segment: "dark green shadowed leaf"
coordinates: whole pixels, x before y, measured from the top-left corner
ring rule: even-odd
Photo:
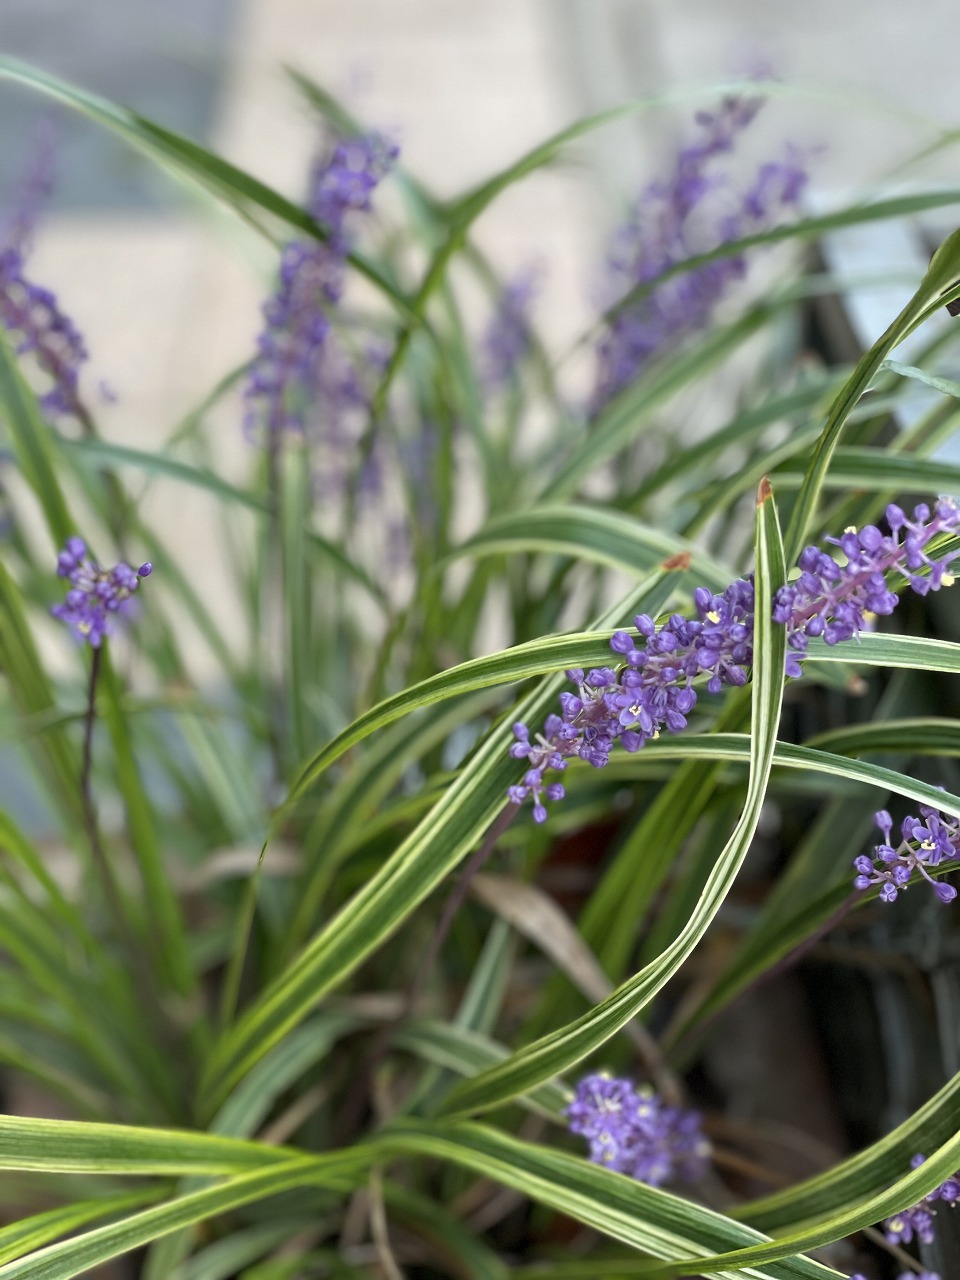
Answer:
[[[738,1207],[731,1215],[751,1223],[758,1229],[781,1234],[811,1220],[853,1207],[885,1191],[908,1170],[911,1158],[918,1152],[930,1152],[955,1137],[960,1106],[960,1076],[958,1072],[938,1093],[883,1139],[826,1171],[785,1190]]]

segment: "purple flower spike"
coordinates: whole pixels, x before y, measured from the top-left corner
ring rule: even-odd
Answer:
[[[895,848],[890,841],[892,822],[886,810],[876,814],[876,822],[884,838],[884,843],[875,847],[876,866],[870,857],[862,855],[854,860],[856,875],[853,887],[862,891],[880,885],[880,899],[891,903],[909,883],[916,871],[928,882],[938,900],[945,903],[957,898],[957,890],[947,882],[935,880],[929,870],[960,860],[960,820],[949,818],[932,806],[920,806],[920,817],[907,817],[901,825],[902,839]]]
[[[656,283],[659,277],[686,259],[776,224],[784,210],[797,205],[808,177],[800,155],[791,149],[783,160],[763,163],[748,189],[736,196],[727,177],[718,170],[718,161],[732,152],[739,134],[750,124],[762,105],[762,97],[727,97],[715,111],[697,113],[698,137],[680,152],[668,180],[651,184],[641,196],[628,223],[617,232],[607,258],[612,297],[620,300],[638,286],[651,286],[643,299],[616,312],[598,346],[598,369],[591,407],[595,413],[638,376],[648,361],[683,336],[706,325],[725,292],[746,274],[747,264],[743,253],[716,259]]]
[[[120,562],[111,569],[104,569],[88,556],[84,540],[75,536],[69,539],[58,556],[57,573],[71,584],[64,603],[52,606],[51,614],[67,624],[78,639],[97,649],[114,630],[117,616],[138,587],[140,579],[152,573],[152,565],[146,563],[136,572],[124,562]]]
[[[571,1132],[581,1135],[589,1142],[591,1160],[653,1186],[676,1180],[695,1181],[705,1172],[710,1156],[710,1145],[702,1133],[699,1114],[679,1107],[667,1106],[658,1095],[647,1089],[637,1090],[629,1080],[617,1079],[603,1073],[588,1076],[581,1081],[566,1112]]]
[[[31,249],[33,233],[42,208],[49,197],[53,184],[53,134],[48,121],[39,132],[33,162],[22,185],[13,215],[0,230],[0,323],[11,336],[17,355],[30,355],[52,383],[39,401],[50,416],[72,416],[87,425],[90,419],[79,397],[79,369],[88,357],[83,338],[72,321],[62,310],[54,293],[30,280],[25,273],[25,265]]]
[[[331,336],[331,312],[342,296],[349,248],[348,219],[370,211],[372,193],[394,162],[398,148],[377,134],[341,141],[327,160],[314,166],[306,208],[328,233],[325,240],[298,240],[287,243],[281,255],[279,287],[263,308],[265,322],[244,394],[246,405],[245,429],[251,437],[262,431],[269,438],[289,433],[304,434],[311,409],[320,404],[330,425],[331,442],[336,444],[342,416],[367,402],[358,369]],[[369,352],[370,362],[376,365],[377,353]]]
[[[5,247],[19,250],[25,255],[29,250],[35,228],[43,209],[49,200],[54,187],[57,145],[57,127],[50,117],[41,117],[33,131],[32,148],[29,164],[19,183],[19,188],[10,215],[0,222],[0,241]]]
[[[693,594],[694,618],[673,613],[659,629],[647,614],[635,617],[636,632],[615,631],[609,645],[620,665],[591,670],[571,669],[565,673],[577,689],[560,695],[560,715],[550,716],[532,744],[526,726],[516,726],[511,756],[528,760],[535,768],[537,780],[510,788],[511,799],[518,803],[532,795],[541,823],[547,816],[541,797],[544,770],[565,768],[570,758],[579,758],[598,768],[605,766],[616,741],[633,753],[664,731],[682,732],[698,700],[696,685],[703,681],[709,694],[745,684],[752,664],[755,596],[752,576],[734,581],[721,595],[699,586]],[[827,541],[840,548],[841,560],[816,547],[807,547],[799,558],[799,577],[776,592],[771,614],[788,632],[787,676],[799,677],[810,639],[820,638],[829,645],[856,638],[867,625],[867,613],[891,613],[899,598],[886,588],[886,573],[901,572],[911,588],[922,594],[954,583],[949,567],[960,553],[931,554],[930,543],[937,534],[960,530],[960,509],[952,499],[941,498],[932,514],[925,504],[916,508],[910,521],[899,508],[888,508],[889,536],[872,525]],[[879,883],[884,901],[894,901],[914,871],[957,856],[953,824],[940,818],[928,850],[925,831],[903,833],[910,851],[894,850],[890,843],[892,822],[885,810],[875,816],[885,840],[876,852],[887,868],[876,872],[869,857],[857,858],[855,886],[862,890]],[[937,884],[934,891],[943,902],[957,896],[951,885]]]
[[[489,390],[494,391],[510,384],[515,377],[518,367],[531,348],[532,343],[529,314],[530,307],[537,291],[538,271],[529,269],[506,284],[501,291],[494,314],[483,336],[482,349],[484,360],[484,380]]]
[[[809,639],[821,637],[829,646],[856,637],[866,626],[867,614],[886,615],[893,612],[899,597],[886,586],[886,575],[892,571],[902,574],[911,588],[922,595],[953,584],[954,575],[948,570],[960,551],[933,558],[925,550],[938,534],[960,528],[960,509],[951,498],[939,499],[933,517],[925,504],[917,507],[911,522],[898,507],[888,507],[887,518],[893,532],[885,537],[875,526],[847,530],[841,537],[827,540],[840,549],[844,562],[839,564],[832,554],[812,546],[805,549],[799,561],[800,577],[780,589],[774,598],[773,618],[788,627],[788,640],[793,658],[791,675],[798,675]]]

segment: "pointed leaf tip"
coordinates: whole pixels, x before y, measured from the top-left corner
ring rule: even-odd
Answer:
[[[773,492],[769,477],[765,476],[761,479],[758,489],[757,496],[757,507],[761,506],[773,496]]]
[[[665,571],[680,570],[688,570],[692,561],[691,553],[686,551],[682,551],[662,561],[662,567]]]

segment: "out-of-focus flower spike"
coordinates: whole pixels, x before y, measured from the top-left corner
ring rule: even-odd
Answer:
[[[294,240],[282,249],[278,288],[262,309],[265,321],[245,390],[245,429],[251,438],[260,433],[274,439],[286,433],[303,434],[311,410],[321,403],[329,423],[329,443],[335,443],[342,414],[365,404],[365,391],[354,365],[331,337],[331,313],[343,292],[349,248],[349,218],[370,211],[372,193],[396,159],[397,147],[377,134],[340,141],[329,158],[314,165],[306,209],[324,228],[326,240]]]
[[[537,290],[539,272],[531,268],[506,283],[500,293],[494,314],[483,336],[482,344],[484,381],[489,390],[494,391],[508,385],[515,378],[519,366],[530,350],[532,344],[529,311]]]
[[[41,211],[52,189],[54,142],[52,126],[48,123],[39,129],[33,159],[12,214],[0,232],[0,322],[12,337],[18,355],[30,355],[53,384],[41,397],[42,407],[52,416],[71,416],[89,426],[89,417],[79,396],[79,371],[88,355],[82,335],[60,306],[54,293],[30,280],[25,273],[25,263],[32,245],[32,236]]]
[[[640,286],[650,286],[643,298],[616,311],[605,329],[597,349],[598,366],[591,408],[595,413],[635,378],[652,358],[684,335],[703,327],[728,289],[747,272],[743,254],[731,254],[658,280],[686,260],[774,224],[786,209],[798,203],[808,177],[803,159],[796,148],[788,149],[784,159],[763,162],[752,184],[738,197],[732,194],[730,181],[717,169],[717,160],[732,151],[740,133],[750,125],[763,103],[762,96],[729,96],[714,110],[697,113],[698,135],[680,151],[668,179],[651,184],[641,196],[628,222],[616,232],[607,257],[611,299],[615,304]]]

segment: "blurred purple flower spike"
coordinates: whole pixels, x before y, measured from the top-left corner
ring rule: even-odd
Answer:
[[[305,239],[289,242],[282,250],[278,289],[263,307],[265,322],[244,394],[246,404],[245,429],[251,438],[260,430],[272,439],[288,432],[303,434],[311,410],[319,400],[332,416],[356,405],[359,383],[354,371],[344,369],[344,356],[330,340],[331,326],[330,311],[341,299],[349,250],[348,219],[352,214],[370,212],[372,192],[392,166],[398,152],[397,147],[377,134],[341,141],[327,160],[314,165],[306,208],[326,232],[326,240]]]
[[[52,191],[55,132],[49,121],[42,121],[38,127],[32,163],[24,179],[12,213],[0,230],[0,322],[12,337],[17,355],[32,355],[40,369],[51,378],[52,384],[39,401],[50,416],[72,416],[88,428],[91,420],[79,397],[79,369],[88,357],[83,338],[70,318],[63,312],[53,292],[32,282],[25,274],[25,264],[32,246],[33,233],[42,209]]]
[[[490,391],[496,391],[510,384],[516,376],[519,365],[529,352],[532,345],[529,311],[538,289],[540,274],[539,269],[530,267],[502,286],[496,305],[495,310],[482,339],[483,375],[485,384]]]
[[[696,113],[699,135],[679,152],[669,179],[651,184],[640,197],[628,222],[615,233],[607,263],[613,300],[625,299],[637,286],[650,286],[646,295],[614,312],[597,347],[598,367],[591,409],[594,414],[638,376],[647,362],[681,336],[704,326],[730,285],[745,274],[747,266],[744,254],[728,255],[675,274],[657,284],[660,276],[688,259],[773,225],[785,210],[797,204],[808,179],[802,156],[796,148],[788,148],[784,160],[763,162],[750,186],[738,197],[732,196],[727,178],[715,171],[715,161],[733,151],[739,134],[748,127],[763,104],[763,97],[730,96],[714,111]],[[713,200],[722,189],[725,199]]]

